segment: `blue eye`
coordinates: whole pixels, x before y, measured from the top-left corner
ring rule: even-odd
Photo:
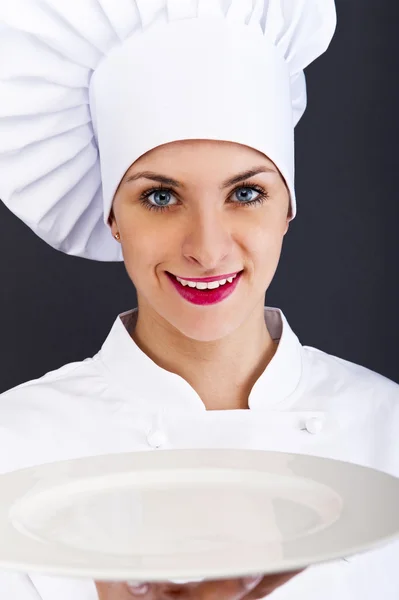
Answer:
[[[171,189],[160,186],[146,191],[140,196],[140,201],[143,206],[149,210],[164,211],[177,203],[169,204],[170,197],[174,195]],[[269,197],[268,193],[260,186],[256,185],[246,185],[242,184],[233,189],[230,195],[231,196],[238,191],[244,191],[244,195],[243,199],[233,203],[242,206],[253,206],[257,204],[263,204]],[[154,202],[148,200],[154,193]],[[258,195],[253,199],[252,197],[254,190]]]
[[[141,195],[140,200],[143,205],[150,210],[155,210],[160,211],[167,210],[170,205],[168,204],[171,194],[173,193],[171,189],[165,188],[161,186],[146,191]],[[154,201],[157,203],[155,204],[147,199],[153,195],[155,196]]]
[[[252,197],[254,190],[254,188],[252,187],[242,187],[238,188],[237,192],[241,192],[244,191],[245,193],[244,197],[242,199],[243,203],[248,202],[253,202],[254,200]],[[258,194],[259,196],[259,192],[257,192]],[[248,196],[249,193],[249,198]]]
[[[170,191],[166,190],[167,191],[161,190],[159,190],[154,192],[154,196],[156,197],[158,194],[158,199],[155,198],[155,201],[157,203],[159,202],[162,207],[168,204],[171,195]]]

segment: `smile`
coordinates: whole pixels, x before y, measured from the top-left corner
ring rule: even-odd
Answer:
[[[238,274],[227,278],[209,282],[199,281],[191,281],[182,279],[176,276],[176,280],[183,286],[188,286],[192,288],[196,288],[201,290],[208,289],[215,289],[221,286],[226,284],[226,282],[231,283],[236,278]]]
[[[197,305],[209,305],[221,302],[231,295],[237,287],[243,273],[242,271],[226,279],[209,282],[199,281],[188,281],[177,277],[167,272],[166,273],[174,288],[184,300]]]

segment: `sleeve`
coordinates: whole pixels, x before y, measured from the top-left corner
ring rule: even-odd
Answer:
[[[0,600],[43,600],[30,578],[28,574],[5,570],[0,568]],[[14,460],[11,458],[15,456],[16,439],[15,441],[16,430],[8,428],[5,423],[5,416],[3,413],[0,425],[0,475],[13,470],[17,467]],[[0,395],[0,407],[4,408],[7,395],[4,393]]]
[[[0,598],[10,600],[43,600],[30,578],[27,574],[19,573],[11,571],[0,570]]]

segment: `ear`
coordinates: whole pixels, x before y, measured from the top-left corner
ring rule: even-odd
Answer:
[[[288,188],[287,187],[288,197],[288,207],[287,211],[285,228],[283,234],[284,237],[287,233],[289,229],[290,223],[292,219],[292,205],[289,196]]]
[[[112,234],[114,237],[117,232],[118,234],[118,228],[113,210],[112,208],[108,219],[108,223],[111,229]]]

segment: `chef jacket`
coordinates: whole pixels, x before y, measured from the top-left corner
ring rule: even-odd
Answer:
[[[158,366],[135,343],[130,334],[137,318],[137,308],[119,315],[101,349],[94,357],[66,365],[37,379],[18,386],[0,395],[0,473],[51,462],[110,453],[196,448],[235,448],[300,453],[346,461],[375,468],[399,477],[399,386],[388,379],[365,368],[301,344],[280,309],[264,307],[266,325],[273,339],[279,341],[276,353],[251,390],[248,401],[249,409],[207,411],[201,398],[183,378]],[[382,548],[309,568],[269,595],[274,600],[399,600],[399,542],[392,542]],[[33,573],[21,574],[0,570],[0,598],[6,600],[98,600],[94,582],[87,579],[61,578]]]

